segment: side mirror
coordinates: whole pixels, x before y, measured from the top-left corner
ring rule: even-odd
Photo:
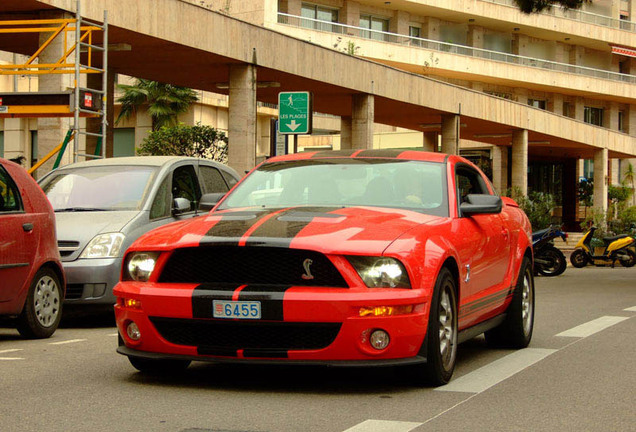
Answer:
[[[199,209],[204,211],[208,211],[212,209],[226,194],[222,192],[220,193],[209,193],[202,195],[200,200]]]
[[[463,216],[467,216],[479,214],[496,214],[501,212],[502,208],[502,201],[501,197],[495,195],[477,194],[468,194],[466,198],[465,202],[461,203],[460,208],[461,213]]]
[[[181,214],[187,212],[191,210],[191,203],[188,199],[184,198],[175,198],[173,201],[172,214],[175,215]]]

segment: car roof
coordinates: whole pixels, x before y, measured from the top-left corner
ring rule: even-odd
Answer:
[[[201,162],[211,163],[218,166],[224,164],[207,159],[198,159],[193,157],[183,156],[132,156],[130,157],[117,157],[101,159],[96,159],[88,161],[79,162],[67,165],[61,166],[60,169],[89,167],[102,166],[118,166],[122,165],[137,166],[161,166],[172,163],[182,161],[194,161],[198,160]]]
[[[427,152],[422,150],[412,149],[348,149],[350,150],[321,151],[305,152],[274,157],[267,160],[266,163],[293,160],[320,159],[327,158],[373,158],[392,159],[409,160],[426,161],[442,163],[448,159],[449,155],[442,153]]]

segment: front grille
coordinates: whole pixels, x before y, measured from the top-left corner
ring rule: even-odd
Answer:
[[[201,347],[227,349],[284,350],[312,350],[325,348],[334,341],[341,327],[341,323],[305,323],[232,321],[177,319],[172,318],[150,317],[151,321],[163,338],[174,344]]]
[[[78,250],[80,243],[76,241],[64,241],[60,240],[62,241],[58,241],[58,247],[60,254],[61,257],[66,257],[71,255],[77,250]]]
[[[66,290],[65,299],[79,299],[82,297],[84,286],[83,284],[67,284]]]
[[[314,286],[347,287],[346,283],[339,272],[325,255],[314,251],[268,247],[208,246],[210,247],[185,248],[176,250],[169,259],[159,278],[159,282],[186,283],[227,283],[250,284],[267,284],[301,286]],[[308,278],[309,274],[314,279]],[[311,264],[307,267],[310,260]]]

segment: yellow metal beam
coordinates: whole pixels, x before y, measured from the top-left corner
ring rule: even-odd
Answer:
[[[34,165],[28,170],[28,173],[31,174],[46,162],[60,151],[64,143],[64,139],[61,143],[45,156]],[[73,140],[74,133],[70,136],[69,142],[72,138]]]

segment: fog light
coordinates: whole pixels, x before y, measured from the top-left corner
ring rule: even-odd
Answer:
[[[372,347],[378,350],[382,350],[386,348],[389,344],[390,340],[388,333],[383,330],[376,330],[372,332],[369,341]]]
[[[134,341],[136,341],[140,340],[141,336],[140,330],[139,329],[135,322],[130,322],[127,327],[127,334],[130,339]]]

